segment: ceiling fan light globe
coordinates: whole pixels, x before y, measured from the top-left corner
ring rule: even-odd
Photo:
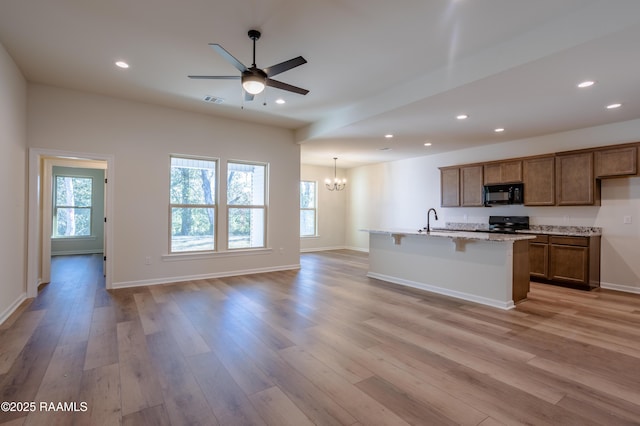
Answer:
[[[247,76],[242,76],[242,85],[245,91],[250,94],[255,95],[261,93],[265,87],[265,83],[264,79],[259,76],[253,75]]]

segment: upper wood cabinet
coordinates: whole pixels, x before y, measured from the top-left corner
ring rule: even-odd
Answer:
[[[460,170],[457,166],[453,168],[441,168],[441,207],[456,207],[460,206]]]
[[[580,152],[582,153],[560,154],[556,156],[556,189],[557,205],[600,205],[599,186],[599,181],[596,181],[594,174],[594,152]]]
[[[524,204],[530,206],[548,206],[555,205],[555,159],[552,155],[547,157],[527,158],[522,161],[523,167],[524,197]]]
[[[636,175],[638,171],[637,167],[638,155],[638,151],[637,146],[630,146],[606,149],[603,149],[595,151],[595,178],[622,176],[629,176]]]
[[[461,200],[460,205],[466,207],[479,206],[483,206],[483,165],[476,165],[474,166],[465,166],[460,168],[460,183]]]
[[[497,184],[522,182],[523,176],[523,172],[522,170],[523,164],[521,160],[515,160],[513,161],[507,161],[495,163],[489,163],[484,165],[484,184]]]
[[[565,206],[600,205],[600,193],[601,179],[629,176],[640,176],[640,142],[587,149],[545,155],[471,164],[451,166],[441,168],[441,203],[442,207],[466,206],[483,206],[483,185],[519,183],[524,182],[524,206]]]

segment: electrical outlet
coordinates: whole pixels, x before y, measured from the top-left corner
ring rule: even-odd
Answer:
[[[632,216],[624,216],[623,219],[623,223],[626,224],[632,224]]]
[[[150,256],[146,256],[144,260],[145,265],[151,265],[152,263],[151,257]]]

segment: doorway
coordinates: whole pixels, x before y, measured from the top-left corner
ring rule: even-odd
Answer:
[[[113,189],[113,157],[105,155],[35,149],[30,149],[29,166],[29,199],[27,286],[27,297],[36,297],[39,285],[51,281],[52,235],[56,232],[52,228],[53,224],[54,208],[53,198],[55,177],[54,168],[61,167],[81,170],[85,169],[102,170],[104,178],[103,210],[95,213],[103,217],[97,218],[103,221],[103,228],[100,235],[92,235],[101,242],[104,262],[103,267],[106,289],[111,288],[112,282],[111,254],[112,224],[109,218],[113,217],[112,211]]]

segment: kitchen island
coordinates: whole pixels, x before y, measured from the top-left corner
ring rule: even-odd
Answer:
[[[369,253],[369,277],[475,302],[503,309],[511,309],[519,302],[526,299],[529,288],[529,265],[528,240],[536,237],[522,234],[500,234],[443,230],[430,232],[402,230],[366,230],[370,234]]]

